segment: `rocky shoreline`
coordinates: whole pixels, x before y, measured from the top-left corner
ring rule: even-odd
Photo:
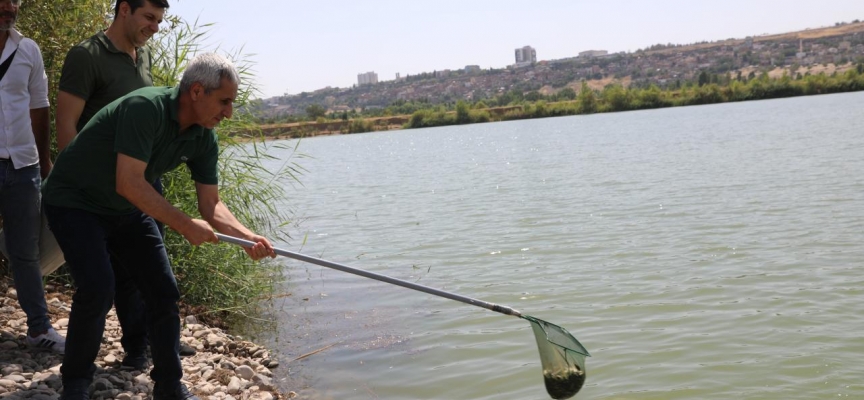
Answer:
[[[282,393],[272,382],[272,370],[279,367],[278,361],[271,357],[267,349],[229,334],[220,329],[208,327],[199,323],[194,316],[186,316],[181,333],[181,341],[196,349],[197,353],[193,356],[181,358],[184,371],[183,381],[193,393],[204,399],[217,400],[262,400],[289,399],[298,396],[295,392]],[[17,293],[7,278],[0,281],[0,399],[19,399],[52,400],[59,398],[62,385],[59,370],[63,356],[49,352],[29,349],[25,343],[26,317],[17,302]],[[120,343],[121,331],[113,308],[107,318],[105,332],[97,361],[98,368],[91,390],[91,399],[143,400],[149,398],[154,384],[149,377],[149,368],[142,372],[119,366],[124,354]],[[71,299],[51,285],[46,285],[49,313],[58,332],[65,336]]]

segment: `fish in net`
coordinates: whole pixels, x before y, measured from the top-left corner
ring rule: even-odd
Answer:
[[[545,386],[548,394],[554,399],[568,399],[578,393],[584,384],[586,378],[585,357],[590,356],[589,352],[563,327],[523,314],[521,318],[528,320],[531,324],[539,350]]]

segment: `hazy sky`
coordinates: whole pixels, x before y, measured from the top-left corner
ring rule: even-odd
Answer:
[[[378,0],[374,1],[324,0],[303,1],[283,0],[172,0],[169,12],[190,21],[214,23],[207,41],[208,47],[234,51],[242,48],[255,63],[256,80],[263,97],[312,91],[326,86],[348,87],[357,82],[357,73],[375,71],[381,80],[393,80],[397,72],[404,75],[477,65],[483,68],[501,68],[514,62],[514,48],[529,45],[536,49],[538,61],[571,57],[584,50],[632,51],[659,43],[685,44],[821,27],[864,18],[864,0],[732,0],[714,1],[692,0],[546,0],[525,1],[505,0]]]

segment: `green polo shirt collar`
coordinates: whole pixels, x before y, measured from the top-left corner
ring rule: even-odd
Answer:
[[[126,54],[126,53],[118,49],[111,41],[106,35],[105,31],[99,31],[95,36],[98,41],[109,51],[113,53],[117,53]],[[140,49],[141,48],[136,48],[136,54]]]

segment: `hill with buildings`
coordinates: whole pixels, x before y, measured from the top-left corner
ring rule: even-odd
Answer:
[[[265,120],[274,121],[286,116],[303,115],[310,106],[333,113],[347,113],[386,107],[398,102],[451,103],[461,100],[473,102],[497,98],[511,92],[518,92],[520,96],[534,92],[548,96],[569,88],[579,92],[583,81],[590,87],[598,90],[609,84],[620,84],[626,87],[648,87],[673,88],[695,82],[751,77],[765,72],[772,76],[814,74],[844,69],[864,60],[864,23],[857,20],[850,23],[838,23],[834,26],[786,33],[681,45],[659,44],[628,53],[608,53],[602,50],[585,51],[572,58],[537,61],[537,51],[529,46],[515,49],[515,64],[499,69],[483,69],[470,65],[460,69],[437,71],[379,81],[376,73],[369,72],[358,75],[358,84],[348,88],[327,88],[295,95],[280,96],[262,100],[255,111]]]

